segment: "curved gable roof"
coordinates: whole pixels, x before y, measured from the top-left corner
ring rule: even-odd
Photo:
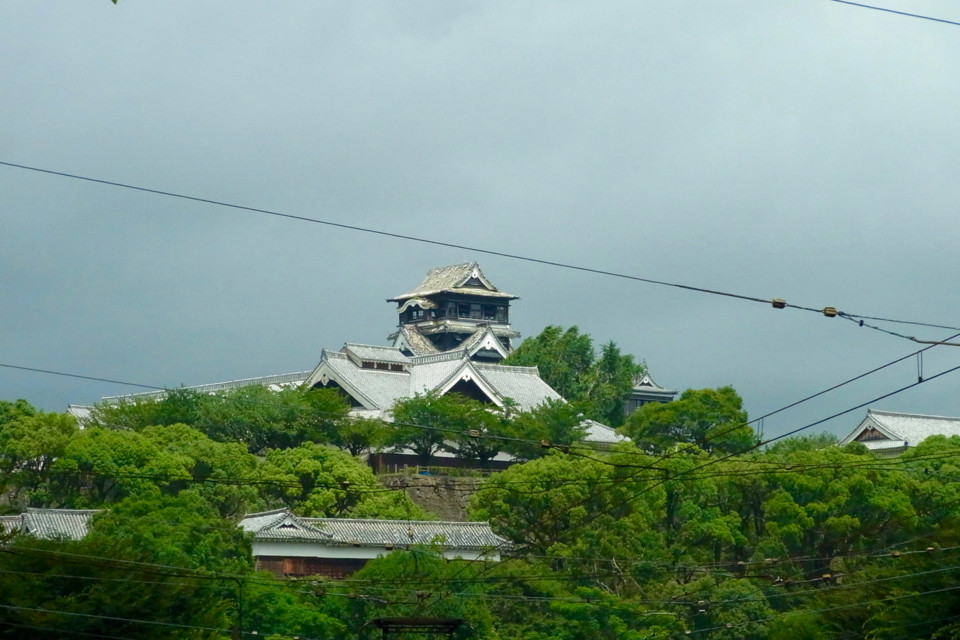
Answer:
[[[518,296],[499,291],[485,276],[476,262],[467,262],[459,264],[430,269],[424,279],[413,291],[388,299],[389,302],[402,302],[411,298],[429,296],[444,292],[486,296],[504,299],[517,299]],[[479,287],[470,282],[479,283]]]
[[[470,360],[470,351],[459,350],[444,353],[407,358],[404,372],[363,368],[345,352],[323,352],[320,363],[306,381],[307,386],[325,385],[333,380],[367,410],[390,410],[397,400],[432,391],[444,394],[461,380],[474,382],[495,405],[502,406],[504,398],[512,398],[522,410],[529,410],[548,400],[562,399],[560,395],[540,378],[536,367],[522,367],[480,363]],[[392,348],[387,348],[391,353],[400,353]],[[350,344],[349,349],[357,348]]]
[[[332,538],[331,534],[321,530],[315,526],[307,519],[296,516],[287,507],[275,510],[245,515],[238,525],[245,531],[253,534],[255,539],[259,541],[328,540]]]
[[[859,440],[870,449],[875,450],[915,446],[927,438],[936,435],[952,436],[956,435],[960,436],[960,418],[902,413],[868,409],[866,416],[851,432],[837,444],[842,445],[855,441],[865,432],[872,429],[879,433],[882,437],[873,439]]]

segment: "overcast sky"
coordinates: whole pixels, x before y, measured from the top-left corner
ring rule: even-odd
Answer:
[[[818,0],[680,0],[605,2],[315,2],[65,0],[0,3],[0,160],[342,223],[820,308],[954,326],[960,325],[960,128],[960,27]],[[289,220],[0,166],[0,362],[159,386],[188,385],[312,369],[322,353],[347,341],[381,344],[397,322],[388,298],[413,288],[431,267],[476,259],[497,287],[520,296],[511,313],[515,328],[530,337],[549,324],[572,325],[645,360],[658,383],[678,389],[734,385],[755,417],[919,349],[918,345],[836,318]],[[767,435],[783,433],[917,381],[917,360],[913,359],[764,422]],[[0,400],[22,398],[54,411],[135,388],[0,368]],[[960,371],[870,405],[877,408],[960,417]],[[960,4],[946,0],[883,0],[884,6],[960,22]],[[925,377],[960,364],[960,348],[940,346],[924,354]],[[884,324],[887,328],[928,339],[943,339],[950,330]],[[864,409],[814,429],[846,433],[862,419]]]

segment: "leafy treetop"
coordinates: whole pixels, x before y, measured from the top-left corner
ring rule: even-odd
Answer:
[[[537,366],[542,379],[568,401],[577,406],[585,416],[615,427],[624,421],[623,404],[633,386],[634,379],[646,371],[645,364],[635,361],[633,355],[623,354],[614,341],[605,343],[597,354],[591,337],[574,326],[567,329],[551,324],[538,335],[527,339],[501,363],[506,365]]]

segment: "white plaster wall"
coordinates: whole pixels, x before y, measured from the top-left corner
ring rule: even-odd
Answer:
[[[339,559],[361,559],[368,560],[383,556],[392,551],[382,547],[370,547],[360,546],[354,547],[328,546],[320,543],[298,542],[255,542],[253,544],[253,556],[258,557],[267,556],[290,557],[305,557]],[[443,556],[448,559],[454,559],[500,561],[500,552],[493,552],[484,553],[472,550],[452,550],[444,551]]]

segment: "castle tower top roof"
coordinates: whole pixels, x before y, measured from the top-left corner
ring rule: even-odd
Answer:
[[[402,302],[409,299],[430,296],[442,293],[450,293],[501,299],[508,300],[517,299],[518,296],[500,291],[483,273],[477,262],[467,262],[459,264],[430,269],[423,280],[413,291],[388,299],[387,302]]]

